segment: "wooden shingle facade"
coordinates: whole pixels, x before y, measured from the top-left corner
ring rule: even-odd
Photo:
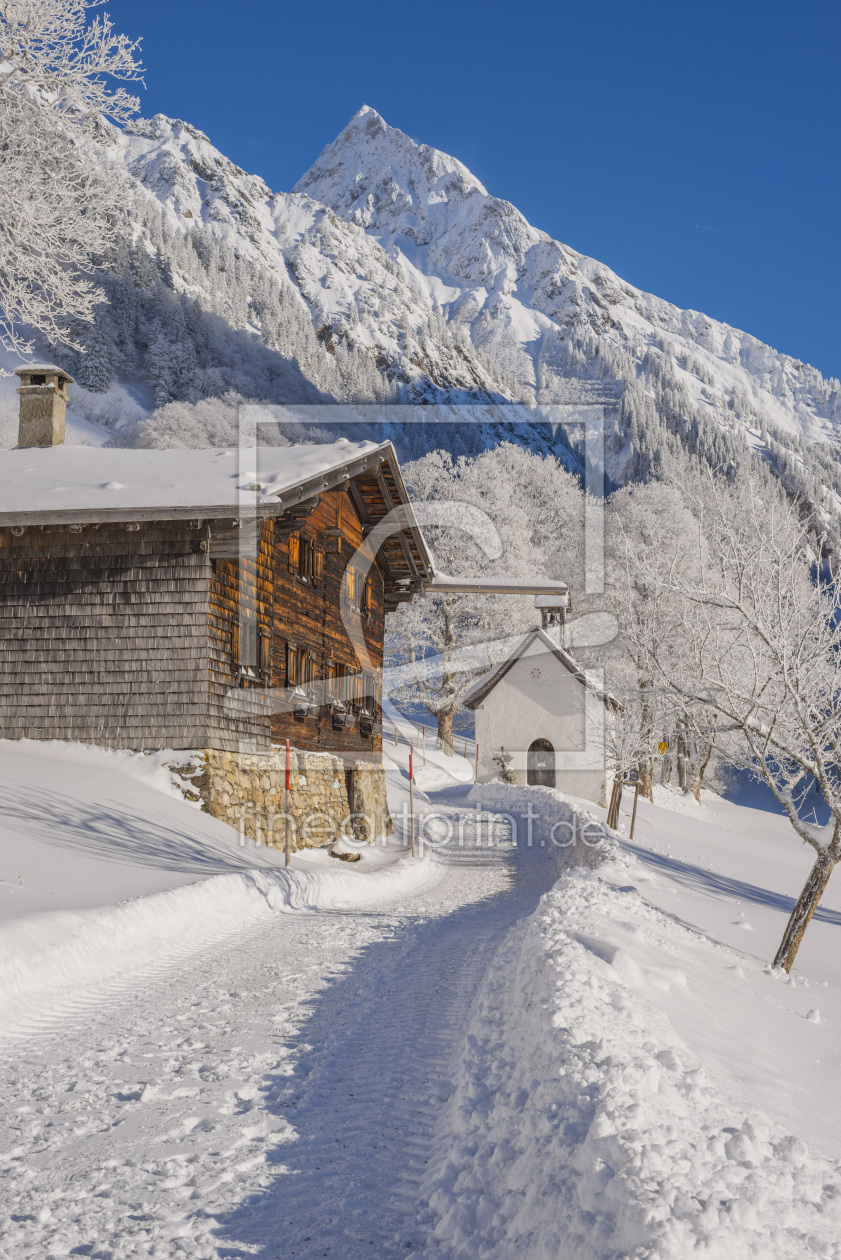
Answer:
[[[0,737],[75,740],[131,749],[206,749],[256,753],[289,738],[297,749],[372,760],[379,758],[385,613],[432,579],[431,563],[411,513],[392,447],[364,444],[364,453],[344,462],[327,451],[325,466],[315,477],[295,477],[309,453],[293,447],[286,476],[282,451],[269,456],[283,489],[275,493],[231,487],[229,504],[201,504],[195,490],[168,505],[148,503],[151,468],[142,467],[154,455],[158,472],[223,453],[66,450],[3,452],[25,472],[47,468],[60,484],[75,465],[101,467],[92,497],[111,484],[126,502],[116,508],[85,504],[83,484],[68,506],[54,508],[44,485],[32,510],[0,511]],[[137,471],[138,487],[104,479],[114,464]],[[204,498],[224,497],[204,489]],[[243,512],[243,492],[252,498]]]

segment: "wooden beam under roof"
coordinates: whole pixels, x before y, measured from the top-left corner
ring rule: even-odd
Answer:
[[[395,504],[390,489],[387,484],[380,465],[376,473],[376,480],[381,492],[386,508],[386,514],[394,509]],[[419,569],[404,532],[401,528],[399,536],[399,541],[412,576],[420,577]]]

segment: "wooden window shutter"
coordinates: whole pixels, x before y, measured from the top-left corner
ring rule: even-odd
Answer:
[[[239,621],[235,620],[232,624],[231,629],[231,661],[232,667],[235,671],[241,664],[241,629]]]
[[[272,637],[270,627],[260,624],[258,648],[259,653],[258,666],[261,679],[270,681],[272,669]]]
[[[320,581],[323,575],[324,565],[324,550],[320,547],[316,547],[314,551],[313,581]]]
[[[297,684],[297,653],[294,644],[286,642],[286,685],[291,688]]]
[[[300,537],[298,533],[293,533],[289,535],[288,548],[288,569],[290,573],[297,573],[299,569],[300,555]]]
[[[349,566],[346,570],[346,586],[348,598],[352,603],[356,597],[356,571],[353,566]]]

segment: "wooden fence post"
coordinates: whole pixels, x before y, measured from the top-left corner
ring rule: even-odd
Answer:
[[[639,793],[639,782],[637,781],[634,786],[635,788],[634,798],[629,838],[633,840],[634,836],[635,823],[637,814],[637,808]]]

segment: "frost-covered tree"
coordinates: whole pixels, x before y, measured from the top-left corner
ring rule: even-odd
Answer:
[[[426,504],[449,507],[441,525],[430,512],[424,529],[431,541],[437,569],[455,576],[509,576],[577,580],[583,556],[583,496],[578,481],[555,459],[506,443],[472,457],[453,458],[441,449],[405,466],[404,476],[422,522]],[[452,750],[453,720],[472,682],[490,667],[506,651],[511,635],[526,630],[536,622],[532,597],[453,594],[417,597],[388,619],[389,658],[415,664],[415,670],[401,670],[401,678],[412,677],[402,695],[419,698],[436,720],[442,747]],[[485,522],[485,529],[477,528],[477,518]]]
[[[92,393],[106,393],[111,385],[114,347],[103,325],[103,321],[99,315],[103,308],[99,305],[97,315],[89,330],[82,333],[86,344],[77,373],[76,379],[82,387]]]
[[[110,87],[110,81],[141,81],[142,69],[137,59],[140,43],[115,32],[108,14],[103,14],[89,22],[89,11],[102,5],[105,0],[0,0],[0,75],[5,83],[17,88],[25,87],[47,104],[50,110],[75,126],[106,115],[118,122],[125,122],[138,110],[138,100],[121,88]]]
[[[748,495],[743,485],[728,486],[708,476],[704,488],[688,487],[698,524],[695,534],[695,564],[687,569],[684,552],[665,546],[657,563],[649,556],[645,580],[664,594],[660,624],[643,623],[637,627],[637,649],[647,657],[653,675],[687,710],[711,715],[706,734],[728,760],[761,776],[783,809],[797,837],[814,851],[814,865],[791,915],[774,962],[789,972],[807,927],[841,853],[841,598],[823,554],[813,518],[786,500],[780,489],[761,497]],[[829,811],[829,822],[820,826],[806,797],[816,784]]]
[[[685,572],[695,572],[693,547],[698,527],[681,488],[676,484],[654,481],[644,485],[635,485],[613,493],[606,512],[606,596],[620,627],[617,637],[602,653],[611,691],[621,700],[625,711],[616,728],[623,750],[635,746],[638,754],[635,766],[643,793],[653,799],[655,746],[665,739],[671,742],[689,724],[694,732],[698,723],[691,721],[672,693],[663,684],[652,664],[652,654],[679,649],[670,639],[676,597],[656,579],[665,553],[679,558]]]
[[[90,321],[103,293],[89,277],[93,264],[102,264],[117,239],[124,192],[117,165],[93,139],[103,114],[122,121],[137,109],[137,101],[122,88],[112,90],[108,81],[139,79],[136,45],[115,33],[107,15],[87,21],[92,0],[0,0],[0,344],[24,356],[32,351],[32,341],[23,329],[39,330],[52,344],[82,348],[73,328]]]

